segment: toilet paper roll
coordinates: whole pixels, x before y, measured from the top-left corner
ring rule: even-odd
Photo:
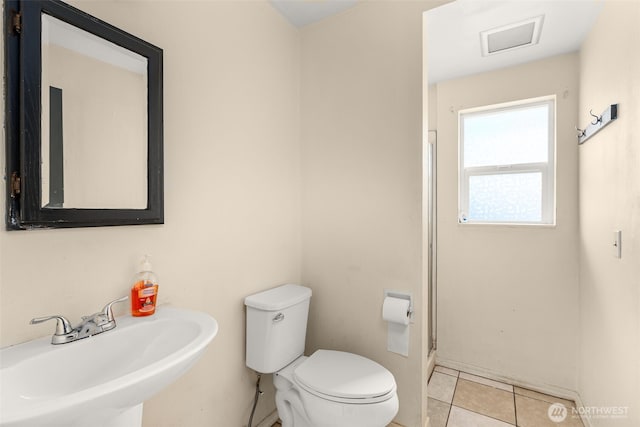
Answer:
[[[386,297],[384,300],[382,314],[383,319],[388,322],[404,325],[408,325],[410,320],[409,313],[410,300],[392,297]]]

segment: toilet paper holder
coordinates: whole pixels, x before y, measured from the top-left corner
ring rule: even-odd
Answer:
[[[409,301],[409,306],[407,315],[412,323],[414,319],[414,311],[412,294],[410,293],[398,291],[388,290],[384,289],[383,302],[386,297],[400,298],[398,299],[405,299]]]

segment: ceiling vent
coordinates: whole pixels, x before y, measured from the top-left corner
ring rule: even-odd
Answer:
[[[481,40],[482,56],[487,56],[499,53],[513,50],[518,48],[535,45],[539,42],[544,15],[486,31],[480,33]]]

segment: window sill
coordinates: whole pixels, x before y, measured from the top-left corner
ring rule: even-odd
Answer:
[[[550,228],[548,229],[556,228],[557,224],[553,223],[545,224],[547,223],[512,223],[504,222],[506,223],[496,222],[462,222],[458,221],[458,226],[469,227],[473,228],[474,227],[498,227],[521,228]]]

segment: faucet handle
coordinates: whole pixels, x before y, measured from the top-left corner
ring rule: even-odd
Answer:
[[[103,308],[102,313],[103,314],[107,317],[107,321],[112,323],[115,319],[112,311],[112,305],[116,303],[123,302],[129,299],[129,296],[125,296],[110,302]]]
[[[54,315],[50,316],[35,318],[31,319],[30,324],[36,324],[44,322],[50,320],[56,319],[57,322],[55,335],[66,335],[72,332],[73,329],[69,321],[64,317],[60,315]]]

